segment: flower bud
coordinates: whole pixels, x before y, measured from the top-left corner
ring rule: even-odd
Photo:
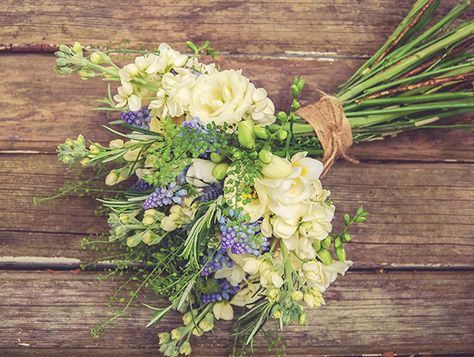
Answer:
[[[330,236],[329,236],[325,238],[321,243],[322,248],[329,249],[331,245],[332,241]]]
[[[298,302],[303,300],[303,293],[300,291],[294,291],[291,296],[294,301]]]
[[[300,107],[301,106],[299,102],[297,101],[299,100],[294,99],[291,105],[291,110],[292,112],[296,112]]]
[[[210,314],[208,313],[205,318],[200,321],[198,325],[199,328],[205,332],[207,332],[213,329],[214,325],[213,319],[213,315],[211,312]]]
[[[199,337],[203,335],[204,333],[204,331],[199,328],[195,328],[192,330],[192,334],[195,336]]]
[[[272,317],[275,319],[280,319],[282,317],[282,313],[280,309],[276,308],[278,309],[275,309],[272,313]]]
[[[115,149],[119,149],[124,147],[124,141],[121,139],[115,139],[111,141],[110,140],[109,147]]]
[[[227,301],[222,301],[214,304],[213,309],[213,313],[216,319],[218,320],[220,319],[229,321],[233,319],[234,317],[233,309],[229,302]]]
[[[266,164],[270,164],[272,159],[273,155],[270,151],[263,149],[259,152],[258,156],[259,160],[263,163]]]
[[[269,302],[273,303],[277,301],[280,295],[279,289],[275,288],[273,288],[269,290],[267,297],[269,301]]]
[[[82,47],[79,42],[75,42],[72,49],[73,49],[73,51],[77,54],[81,55],[81,56],[83,55],[83,51]]]
[[[348,242],[352,240],[350,233],[346,231],[345,233],[344,231],[342,238],[344,242]]]
[[[346,254],[344,249],[341,245],[341,247],[335,249],[335,253],[338,260],[341,261],[345,261],[346,259]]]
[[[258,125],[254,127],[254,130],[256,137],[263,139],[267,139],[269,137],[269,133],[265,127]]]
[[[145,210],[144,215],[142,222],[146,226],[154,224],[161,215],[163,214],[155,209],[147,209],[149,210]]]
[[[303,325],[307,323],[307,316],[305,312],[304,312],[300,314],[299,318],[299,322],[302,326]]]
[[[214,152],[210,154],[210,158],[212,162],[217,163],[219,163],[223,161],[225,157],[222,155],[215,152]]]
[[[265,177],[273,179],[279,179],[287,177],[291,173],[292,169],[292,165],[288,160],[275,155],[273,155],[270,163],[263,166],[262,173]]]
[[[97,51],[93,53],[90,58],[91,62],[95,64],[100,64],[109,63],[110,61],[110,57],[106,54],[105,53],[100,51]]]
[[[333,261],[329,250],[323,248],[317,252],[317,254],[321,260],[324,265],[330,265]]]
[[[96,77],[96,76],[95,72],[90,69],[86,68],[82,68],[82,69],[78,71],[79,75],[80,75],[81,79],[85,80]]]
[[[122,224],[129,224],[135,220],[135,215],[130,213],[122,213],[119,215],[119,219]]]
[[[220,163],[213,168],[212,174],[215,179],[219,181],[224,179],[226,176],[227,171],[229,167],[229,164],[227,163]]]
[[[167,332],[163,332],[158,334],[159,340],[159,344],[162,345],[167,343],[170,339],[170,334]]]
[[[293,98],[297,98],[299,96],[300,92],[300,90],[296,84],[292,84],[290,88]]]
[[[86,167],[90,165],[91,161],[90,159],[86,157],[87,158],[82,159],[80,162],[80,164],[84,167]]]
[[[186,356],[190,355],[192,351],[191,345],[190,345],[189,341],[184,341],[182,345],[179,348],[179,353]]]
[[[181,326],[180,328],[176,328],[171,331],[171,338],[174,340],[178,340],[183,336],[182,333],[181,328],[182,330]]]
[[[283,122],[288,120],[287,114],[285,112],[281,111],[279,113],[278,111],[277,118],[278,120],[283,121]]]
[[[253,149],[255,146],[255,139],[254,124],[252,120],[246,120],[239,123],[238,128],[238,140],[241,146],[248,149]]]
[[[192,315],[190,312],[186,312],[183,316],[182,318],[183,322],[183,323],[185,326],[189,325],[192,321],[193,320]]]
[[[94,144],[92,144],[89,146],[89,150],[91,154],[97,154],[101,153],[102,150],[101,149],[98,145]]]
[[[111,170],[107,176],[106,175],[105,183],[106,185],[111,186],[115,185],[118,182],[119,178],[119,172],[118,174],[117,170]]]
[[[278,138],[281,142],[282,141],[286,140],[288,136],[288,132],[287,131],[283,129],[279,129],[277,133]]]
[[[148,229],[143,233],[142,238],[143,242],[148,245],[152,245],[156,244],[160,242],[162,238],[163,237],[153,232],[152,230]]]
[[[334,241],[334,246],[335,248],[339,248],[342,247],[343,244],[341,239],[338,236]]]
[[[129,162],[133,162],[137,160],[141,152],[141,148],[136,148],[136,149],[125,152],[123,156],[122,155],[123,159]]]

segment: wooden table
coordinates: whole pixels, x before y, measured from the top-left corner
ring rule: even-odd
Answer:
[[[103,143],[110,137],[97,126],[108,121],[105,115],[92,111],[93,99],[104,96],[105,84],[98,81],[84,82],[76,77],[62,78],[53,73],[54,51],[57,44],[78,41],[85,45],[102,45],[127,39],[133,44],[155,47],[163,40],[182,50],[185,39],[208,40],[222,53],[218,61],[223,68],[242,68],[245,74],[265,88],[278,107],[286,108],[289,102],[289,85],[293,76],[303,75],[308,83],[303,95],[306,101],[315,100],[315,88],[330,92],[359,66],[367,56],[375,51],[409,10],[413,1],[373,0],[300,0],[214,1],[95,1],[51,0],[25,1],[3,0],[0,4],[0,106],[1,110],[0,131],[0,356],[158,356],[155,328],[143,328],[150,316],[147,308],[133,307],[132,314],[117,322],[98,340],[90,339],[89,328],[111,315],[112,310],[104,303],[120,282],[98,282],[99,271],[78,271],[79,264],[94,258],[92,253],[81,249],[80,240],[87,234],[107,231],[105,221],[94,214],[95,203],[91,199],[75,197],[61,198],[47,205],[33,206],[31,197],[51,194],[75,174],[57,161],[54,148],[66,138],[81,133]],[[347,255],[356,263],[351,272],[334,284],[327,294],[328,305],[313,312],[308,326],[288,328],[285,333],[288,356],[379,354],[391,351],[401,354],[427,353],[474,356],[474,136],[460,131],[429,131],[407,134],[386,141],[357,146],[351,152],[362,161],[358,166],[339,161],[325,181],[332,191],[339,215],[362,204],[370,213],[370,221],[356,231]],[[229,351],[228,324],[214,334],[195,341],[194,350],[199,356],[225,356]],[[264,339],[258,339],[257,355],[273,355]],[[163,321],[166,328],[177,325],[180,317],[172,316]],[[457,1],[443,1],[440,12],[445,14]],[[465,19],[473,18],[472,7]]]

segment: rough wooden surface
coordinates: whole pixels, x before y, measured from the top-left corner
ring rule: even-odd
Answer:
[[[342,212],[353,211],[361,204],[370,212],[370,220],[355,231],[356,239],[348,247],[348,254],[356,263],[356,267],[418,267],[441,266],[468,267],[474,265],[474,178],[471,164],[446,164],[372,163],[353,165],[339,162],[325,180],[325,185],[330,189],[337,208],[336,222],[340,223]],[[0,179],[3,183],[0,190],[6,203],[3,212],[3,220],[0,224],[0,255],[11,257],[7,262],[14,262],[15,257],[57,257],[87,260],[92,255],[79,247],[84,235],[107,231],[105,220],[94,215],[96,204],[92,199],[71,197],[33,206],[32,197],[51,195],[68,179],[74,177],[73,172],[57,161],[54,155],[10,155],[0,156]]]
[[[60,142],[81,132],[91,139],[104,142],[110,137],[97,127],[109,120],[105,115],[92,111],[93,100],[105,95],[106,83],[58,76],[53,73],[54,58],[51,53],[58,43],[79,41],[86,45],[116,44],[125,39],[132,45],[143,43],[150,49],[164,40],[182,50],[185,39],[208,40],[224,54],[217,60],[223,68],[241,68],[253,81],[267,89],[279,109],[289,105],[289,86],[293,76],[303,75],[308,83],[303,95],[307,102],[315,99],[315,88],[331,92],[353,72],[367,56],[375,51],[409,10],[413,1],[365,0],[214,1],[182,2],[137,0],[133,2],[104,0],[81,3],[55,0],[23,1],[3,0],[0,5],[0,105],[2,109],[0,131],[0,356],[157,356],[156,330],[143,328],[150,316],[146,308],[137,306],[96,342],[87,335],[89,328],[109,316],[111,310],[104,305],[107,297],[118,286],[118,282],[98,282],[98,272],[41,272],[30,269],[68,269],[95,257],[80,247],[84,234],[107,231],[104,219],[94,216],[95,204],[91,199],[72,197],[41,206],[32,205],[32,197],[50,194],[75,174],[56,161],[55,148]],[[339,161],[324,183],[332,190],[339,214],[363,204],[370,213],[369,223],[356,230],[348,250],[356,271],[337,281],[327,294],[328,305],[314,312],[309,326],[288,328],[285,332],[288,355],[298,356],[378,354],[392,351],[404,356],[422,352],[449,356],[474,356],[474,284],[474,135],[456,130],[445,131],[427,130],[405,134],[393,139],[355,146],[352,153],[364,162],[356,166]],[[195,348],[198,356],[223,356],[229,351],[228,324],[214,334],[200,339]],[[258,339],[257,355],[276,355],[267,350],[268,342]],[[445,14],[458,0],[441,1],[439,16]],[[176,315],[165,320],[163,329],[173,328],[180,321]],[[462,18],[473,19],[472,5]],[[383,267],[389,274],[374,274],[375,270]]]
[[[2,26],[0,44],[46,44],[79,41],[85,44],[97,44],[118,43],[126,39],[135,45],[143,43],[152,47],[164,42],[182,45],[188,38],[196,41],[209,40],[220,50],[235,53],[283,53],[297,50],[301,55],[319,52],[328,55],[370,55],[380,46],[404,17],[411,7],[412,1],[374,0],[323,0],[319,1],[305,0],[276,1],[270,0],[251,1],[241,0],[224,1],[208,0],[196,2],[185,2],[166,0],[158,2],[143,0],[134,1],[132,7],[128,1],[109,0],[88,2],[86,6],[73,0],[25,1],[3,0],[0,5],[0,22]],[[450,0],[442,2],[440,14],[445,14],[457,1]],[[472,16],[472,10],[463,17]]]
[[[340,355],[341,351],[349,351],[353,354],[374,354],[391,351],[407,354],[420,352],[453,353],[471,352],[474,341],[473,328],[474,298],[471,293],[474,288],[474,272],[395,272],[386,274],[370,273],[351,273],[336,282],[326,295],[328,304],[311,312],[308,326],[286,329],[287,356],[305,356]],[[2,315],[0,355],[29,356],[51,356],[55,355],[74,356],[141,356],[156,355],[156,329],[143,327],[150,317],[150,311],[144,308],[132,308],[133,318],[127,317],[117,323],[97,341],[90,338],[88,329],[109,316],[113,309],[104,306],[104,301],[118,284],[110,282],[102,283],[97,282],[97,273],[45,272],[8,272],[0,274],[3,297],[0,301]],[[231,340],[227,334],[228,325],[223,329],[217,330],[214,336],[206,336],[199,339],[195,345],[196,356],[225,356],[230,350]],[[256,343],[257,355],[275,355],[274,351],[269,353],[265,339],[259,338]],[[179,316],[170,316],[164,322],[165,327],[178,326],[180,322]]]

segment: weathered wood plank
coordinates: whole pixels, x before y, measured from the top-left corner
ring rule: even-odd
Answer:
[[[386,274],[364,273],[350,273],[338,280],[326,293],[327,305],[310,313],[309,325],[288,328],[284,333],[288,356],[308,356],[381,353],[388,351],[404,354],[421,352],[442,353],[474,353],[474,298],[471,292],[474,288],[474,272],[394,272]],[[2,313],[2,325],[0,329],[0,354],[11,356],[65,355],[84,356],[93,354],[103,356],[142,356],[156,354],[156,328],[143,328],[150,316],[150,311],[143,307],[132,307],[130,316],[120,320],[97,341],[90,338],[88,331],[90,327],[106,318],[113,311],[105,306],[105,301],[118,285],[118,282],[97,282],[98,273],[42,272],[2,272],[0,276],[2,291],[0,306]],[[195,356],[223,356],[228,353],[232,342],[228,336],[229,324],[224,324],[214,335],[204,336],[194,342]],[[176,327],[181,321],[178,315],[165,318],[158,330],[165,330]],[[275,351],[267,352],[268,342],[259,337],[256,344],[256,355],[274,355]]]
[[[2,119],[0,123],[0,151],[10,151],[14,150],[27,151],[54,152],[57,145],[67,137],[75,137],[79,132],[92,140],[104,142],[111,137],[100,125],[108,122],[106,115],[92,110],[94,100],[105,96],[106,84],[100,81],[91,81],[85,82],[76,77],[61,77],[53,73],[52,67],[54,63],[53,57],[48,55],[1,55],[0,60],[0,68],[8,68],[0,80],[0,105],[2,109]],[[307,87],[303,95],[307,102],[316,99],[315,89],[319,88],[328,92],[350,75],[361,62],[352,60],[325,61],[296,59],[282,59],[240,56],[234,57],[224,56],[219,62],[223,68],[242,68],[245,74],[267,89],[271,97],[279,108],[284,109],[288,107],[290,97],[288,89],[293,77],[297,75],[303,75],[307,81]],[[357,145],[352,151],[355,156],[361,159],[438,161],[443,160],[474,161],[474,135],[455,130],[427,130],[403,135],[383,141]]]
[[[369,221],[355,230],[354,242],[348,245],[348,255],[356,262],[356,267],[402,266],[452,266],[463,267],[474,266],[474,181],[471,164],[360,164],[356,166],[340,162],[332,170],[325,181],[337,206],[337,223],[344,211],[352,211],[362,204],[370,213]],[[73,177],[73,172],[58,162],[54,155],[0,155],[0,193],[3,199],[2,216],[0,220],[0,255],[12,257],[55,257],[87,259],[91,257],[90,253],[81,250],[80,242],[84,234],[103,232],[107,230],[105,220],[94,215],[96,204],[92,199],[73,197],[60,199],[44,205],[33,205],[31,197],[51,194],[62,185],[65,180]]]
[[[243,0],[224,1],[208,0],[197,3],[172,1],[168,0],[157,3],[141,0],[135,1],[132,8],[127,1],[106,0],[99,2],[90,2],[85,7],[72,0],[25,1],[4,0],[0,5],[0,44],[26,44],[45,45],[56,43],[79,41],[85,44],[102,45],[130,40],[132,45],[144,43],[148,46],[156,46],[161,42],[182,45],[188,38],[196,41],[209,40],[218,50],[240,53],[282,53],[288,51],[310,51],[343,55],[370,55],[382,44],[411,8],[413,1],[370,0],[366,1],[341,0],[337,1],[319,1],[303,0],[250,2]],[[449,0],[441,3],[440,15],[445,13],[459,1]],[[464,15],[465,20],[472,17],[472,9]]]

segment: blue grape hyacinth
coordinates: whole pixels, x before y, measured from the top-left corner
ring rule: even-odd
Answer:
[[[121,120],[123,120],[126,124],[144,129],[148,129],[149,128],[150,120],[151,120],[150,111],[147,107],[144,107],[138,111],[121,112],[120,116]]]
[[[223,216],[221,217],[219,223],[219,228],[222,236],[221,243],[221,248],[225,250],[231,249],[229,250],[234,254],[242,255],[245,254],[251,254],[256,256],[260,255],[262,251],[267,251],[269,247],[269,243],[266,237],[261,234],[259,225],[257,222],[249,223],[241,219],[241,214],[236,215],[231,209],[229,217]],[[238,220],[233,220],[234,216]]]
[[[203,294],[201,295],[201,299],[204,304],[208,304],[213,302],[232,299],[231,298],[240,290],[240,286],[233,286],[225,279],[219,279],[219,289],[215,293]]]
[[[208,276],[214,272],[221,269],[224,267],[230,268],[234,265],[232,261],[224,250],[221,249],[215,252],[211,251],[209,255],[205,260],[205,265],[201,273],[201,276]]]
[[[149,209],[173,204],[173,203],[181,205],[183,203],[183,199],[186,194],[187,193],[185,189],[181,189],[175,182],[165,187],[158,188],[151,194],[147,198],[143,204],[144,210]]]

